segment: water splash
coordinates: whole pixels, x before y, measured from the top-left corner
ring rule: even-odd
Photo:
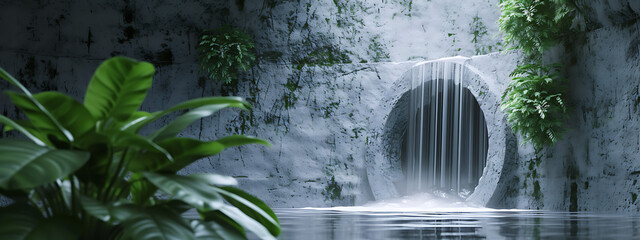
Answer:
[[[436,191],[435,193],[421,193],[394,199],[381,200],[379,201],[368,203],[362,206],[337,207],[325,208],[304,208],[306,209],[329,210],[360,212],[376,212],[380,213],[391,212],[471,212],[478,212],[495,211],[495,209],[488,208],[466,201],[458,196],[454,196],[444,192],[440,192]]]

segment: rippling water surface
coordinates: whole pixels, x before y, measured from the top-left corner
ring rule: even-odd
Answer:
[[[515,210],[500,210],[474,207],[454,202],[442,203],[436,207],[434,201],[405,199],[393,202],[385,202],[356,207],[316,208],[274,209],[284,230],[279,239],[301,239],[305,240],[320,239],[476,239],[640,239],[640,217],[610,214],[580,213]]]
[[[445,212],[399,212],[347,211],[324,209],[275,209],[284,230],[280,239],[640,239],[639,218],[635,217],[584,213],[575,213],[532,211],[507,211]]]

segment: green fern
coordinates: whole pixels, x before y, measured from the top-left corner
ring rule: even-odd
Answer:
[[[538,151],[548,145],[552,145],[560,139],[565,130],[563,126],[568,117],[566,102],[564,98],[567,96],[566,91],[566,80],[560,77],[557,73],[562,65],[554,64],[550,66],[543,66],[539,64],[527,64],[522,66],[518,66],[509,76],[513,78],[502,98],[501,109],[505,112],[513,130],[521,134],[526,142],[531,142]]]
[[[214,30],[206,31],[201,38],[198,47],[199,59],[201,70],[206,72],[209,78],[224,82],[228,84],[237,78],[237,74],[240,70],[245,71],[251,67],[255,61],[254,48],[253,40],[249,35],[238,29],[227,26],[223,26]]]
[[[501,15],[499,21],[499,28],[505,33],[504,38],[507,45],[511,46],[512,49],[520,49],[529,57],[536,57],[550,47],[554,46],[572,33],[572,25],[576,16],[576,11],[571,1],[561,0],[500,0]]]

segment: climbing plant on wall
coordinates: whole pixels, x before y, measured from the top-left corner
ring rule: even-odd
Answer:
[[[536,64],[526,64],[518,67],[509,75],[513,78],[502,98],[502,109],[507,110],[507,118],[514,130],[522,134],[524,140],[532,143],[536,149],[541,149],[546,145],[552,145],[559,139],[564,131],[563,124],[568,117],[567,110],[565,103],[566,93],[565,79],[559,76],[558,71],[560,65],[556,64],[549,66],[543,66]]]
[[[252,66],[255,61],[254,46],[252,38],[247,34],[241,30],[224,25],[225,26],[212,30],[205,31],[201,37],[197,48],[199,55],[199,61],[201,70],[207,74],[209,78],[229,84],[236,79],[239,71],[245,71]]]
[[[509,121],[513,129],[524,137],[525,141],[531,142],[539,153],[544,146],[552,145],[560,139],[564,128],[563,123],[568,118],[567,107],[566,81],[560,76],[561,64],[544,64],[542,58],[544,51],[564,41],[575,32],[574,24],[577,14],[572,0],[500,0],[501,15],[499,22],[499,27],[504,33],[505,42],[513,49],[519,49],[524,53],[526,64],[517,67],[511,74],[512,79],[502,98],[502,110],[506,112]]]
[[[504,37],[505,43],[515,49],[519,49],[523,51],[527,57],[537,58],[547,49],[561,42],[573,32],[572,26],[576,13],[574,6],[571,1],[559,0],[500,0],[501,16],[499,20],[499,27],[504,33]]]

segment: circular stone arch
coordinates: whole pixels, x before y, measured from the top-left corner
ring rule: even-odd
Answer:
[[[468,64],[469,58],[455,57],[418,63],[405,72],[382,97],[378,110],[383,111],[377,115],[379,119],[372,119],[371,134],[374,138],[368,142],[366,156],[367,179],[375,200],[381,200],[400,196],[398,189],[405,180],[402,170],[401,161],[402,144],[406,128],[408,124],[408,105],[412,74],[427,64],[431,64],[437,61],[444,62],[454,62],[463,65],[463,79],[462,86],[468,89],[475,98],[483,113],[486,122],[488,135],[488,147],[486,165],[474,191],[466,200],[484,206],[488,204],[498,185],[506,157],[512,155],[511,151],[517,151],[517,149],[507,147],[512,134],[507,124],[505,117],[500,109],[500,98],[495,92],[502,92],[498,89],[492,89],[485,76],[472,66]],[[490,80],[496,83],[496,78]]]

